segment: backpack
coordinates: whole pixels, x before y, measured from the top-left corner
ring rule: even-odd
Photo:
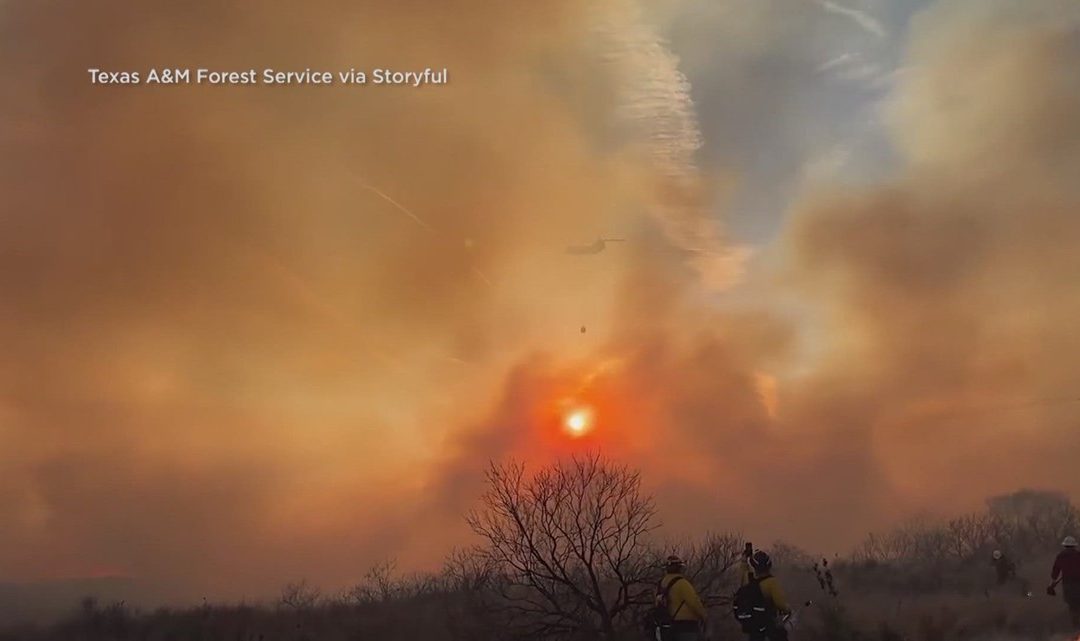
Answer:
[[[661,639],[665,637],[665,633],[674,624],[674,617],[685,604],[681,603],[673,614],[670,609],[670,593],[673,586],[680,581],[684,581],[686,577],[676,576],[667,586],[663,585],[662,578],[658,583],[653,607],[645,615],[642,622],[643,631],[649,639]]]
[[[741,627],[744,633],[754,633],[763,631],[768,627],[769,619],[768,615],[769,605],[760,586],[761,579],[754,577],[746,584],[740,587],[734,594],[732,600],[733,615]]]

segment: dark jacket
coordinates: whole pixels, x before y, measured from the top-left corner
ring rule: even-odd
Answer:
[[[1067,548],[1060,553],[1055,560],[1052,570],[1051,579],[1055,581],[1060,577],[1063,582],[1073,583],[1080,582],[1080,551],[1075,548]]]
[[[992,560],[997,576],[998,583],[1004,583],[1016,577],[1016,565],[1008,557],[1002,556],[1001,558]]]

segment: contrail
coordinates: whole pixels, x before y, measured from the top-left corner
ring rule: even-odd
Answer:
[[[408,216],[415,222],[430,233],[438,235],[438,231],[412,211],[379,189],[367,183],[361,183],[362,187],[377,195],[400,211]],[[471,270],[487,287],[492,287],[494,283],[474,264],[471,265]]]
[[[888,34],[886,30],[878,20],[866,12],[840,5],[830,0],[819,0],[818,4],[828,12],[847,17],[854,21],[866,31],[880,38],[885,38]]]
[[[854,56],[849,53],[843,53],[838,56],[834,57],[818,66],[816,70],[817,73],[822,73],[843,65],[853,60]]]
[[[620,84],[617,117],[648,145],[654,170],[658,180],[658,205],[655,212],[665,234],[674,246],[681,248],[699,247],[705,250],[690,259],[707,288],[722,289],[731,284],[730,251],[718,225],[702,200],[703,176],[695,160],[703,142],[688,80],[679,68],[679,61],[656,30],[645,20],[638,0],[608,0],[595,15],[593,29],[600,47],[599,53],[602,60],[610,66]]]
[[[488,278],[484,272],[480,270],[477,266],[473,265],[472,268],[473,273],[488,287],[492,287],[493,285],[492,281]]]
[[[413,212],[377,188],[369,184],[363,183],[362,186],[366,189],[374,193],[403,213],[410,217],[416,223],[431,233],[437,233],[437,230],[423,220]]]

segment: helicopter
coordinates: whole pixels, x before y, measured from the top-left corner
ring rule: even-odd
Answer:
[[[593,255],[601,253],[606,249],[607,243],[616,242],[625,242],[625,239],[617,238],[597,238],[596,242],[586,245],[574,245],[567,247],[566,252],[572,255]]]

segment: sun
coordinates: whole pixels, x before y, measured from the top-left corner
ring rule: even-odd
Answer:
[[[584,436],[592,430],[593,426],[593,414],[590,408],[577,408],[567,413],[564,419],[564,427],[566,432],[571,436],[576,438]]]

